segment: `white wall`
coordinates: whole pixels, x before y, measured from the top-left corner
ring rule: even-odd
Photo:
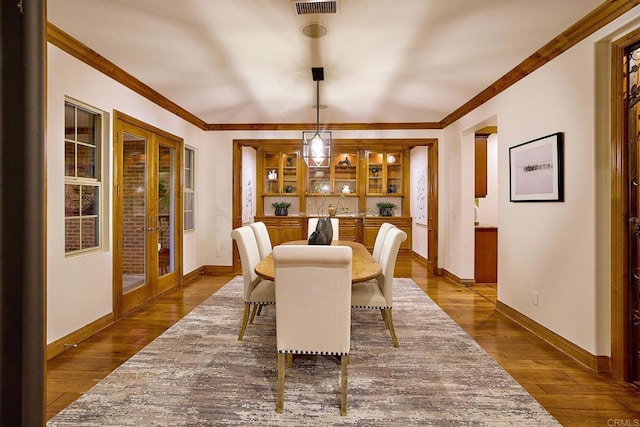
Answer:
[[[424,258],[428,258],[428,183],[428,150],[426,146],[422,146],[412,148],[410,154],[410,186],[411,190],[410,209],[410,214],[413,218],[412,229],[412,250]]]
[[[609,172],[596,169],[610,165],[609,158],[596,158],[596,152],[601,156],[609,156],[607,134],[598,128],[611,119],[594,120],[604,107],[596,104],[596,83],[610,85],[608,79],[599,79],[595,71],[609,68],[606,55],[596,57],[596,42],[610,38],[620,28],[630,31],[640,16],[640,6],[632,10],[448,127],[444,132],[445,162],[451,169],[446,176],[450,181],[444,184],[449,194],[446,250],[454,259],[448,264],[459,277],[466,277],[465,259],[455,259],[456,255],[463,253],[466,244],[467,225],[458,209],[473,209],[467,190],[465,169],[470,166],[463,153],[470,130],[478,129],[489,117],[497,117],[498,133],[498,225],[499,233],[498,298],[502,302],[593,354],[607,356],[610,352],[610,315],[608,298],[597,298],[609,293],[609,252],[603,249],[610,245],[608,209],[596,209],[596,200],[610,202]],[[565,139],[565,203],[510,203],[509,195],[508,149],[512,146],[559,131],[563,132]],[[531,291],[539,292],[539,306],[531,304]],[[605,95],[600,101],[608,107],[608,99]]]

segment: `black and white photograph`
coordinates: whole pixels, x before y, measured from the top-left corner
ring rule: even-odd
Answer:
[[[520,144],[509,149],[510,167],[510,201],[515,202],[552,201],[563,201],[562,158],[562,133],[559,132]]]

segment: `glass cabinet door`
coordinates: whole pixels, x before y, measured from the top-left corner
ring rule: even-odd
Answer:
[[[282,192],[285,194],[289,194],[294,195],[298,194],[298,152],[292,152],[283,154],[282,179]]]
[[[367,152],[367,176],[366,191],[367,195],[384,195],[383,178],[384,153],[376,152]]]
[[[297,195],[299,190],[298,187],[298,175],[299,153],[297,151],[288,153],[280,152],[271,153],[265,151],[264,158],[264,184],[263,195],[279,195],[283,194],[290,195]]]
[[[264,158],[264,189],[263,191],[265,195],[269,195],[280,194],[279,176],[281,176],[280,171],[280,153],[265,153]]]
[[[402,180],[403,176],[402,157],[402,152],[387,152],[385,161],[386,171],[385,175],[386,181],[386,187],[384,188],[385,194],[389,195],[402,194],[403,184]]]
[[[308,194],[327,194],[331,192],[331,164],[329,158],[323,158],[319,164],[309,165],[307,168],[308,172],[307,177],[308,186],[307,190]]]
[[[367,181],[366,189],[367,195],[373,195],[377,196],[384,195],[402,195],[403,189],[403,156],[401,151],[392,151],[388,152],[367,152]]]
[[[336,194],[356,194],[358,189],[357,182],[357,170],[358,158],[357,153],[351,152],[342,152],[334,154],[333,161],[334,176],[333,179],[333,188],[332,192]]]

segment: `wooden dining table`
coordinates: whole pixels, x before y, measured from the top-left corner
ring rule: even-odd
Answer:
[[[332,241],[331,245],[336,246],[348,246],[352,248],[352,283],[356,283],[366,281],[375,278],[381,274],[381,266],[377,263],[373,257],[368,251],[365,246],[360,243],[351,241],[338,241]],[[256,265],[255,272],[261,277],[268,280],[274,280],[275,276],[274,261],[271,253]],[[285,245],[305,245],[308,243],[306,239],[282,243]]]

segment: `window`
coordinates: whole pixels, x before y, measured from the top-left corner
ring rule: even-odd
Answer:
[[[103,113],[75,102],[65,101],[65,253],[70,254],[92,250],[100,247],[101,243],[102,216],[101,198],[102,190],[101,175],[102,171],[100,166]]]
[[[194,213],[195,195],[195,168],[195,149],[185,146],[184,165],[184,207],[183,211],[184,225],[184,231],[191,231],[195,229]]]

